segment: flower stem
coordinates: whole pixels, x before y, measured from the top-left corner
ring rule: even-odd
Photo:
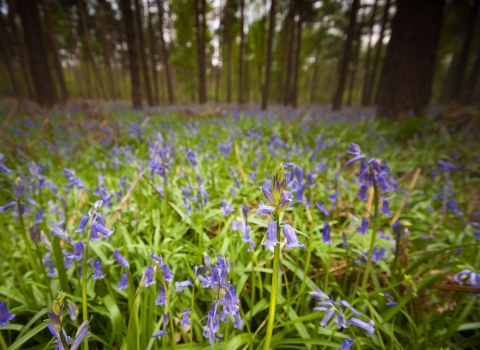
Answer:
[[[170,316],[170,323],[169,321],[170,331],[171,349],[175,350],[176,346],[175,336],[174,325],[174,315],[173,317],[170,301],[169,295],[165,280],[162,275],[162,283],[165,291],[167,302],[168,311]],[[193,313],[193,308],[192,311]]]
[[[278,287],[279,264],[280,256],[280,243],[277,243],[274,248],[273,271],[272,279],[271,292],[269,312],[264,349],[265,350],[269,350],[272,337],[273,328],[275,319],[276,308]],[[279,218],[276,214],[277,224],[277,241],[280,234],[280,229]]]
[[[8,348],[6,343],[0,330],[0,344],[2,348],[2,350],[7,350]]]
[[[129,349],[128,344],[129,346],[130,340],[129,338],[130,334],[130,328],[132,315],[137,312],[136,311],[135,309],[136,307],[136,303],[140,294],[143,289],[143,285],[140,285],[134,299],[131,309],[129,317],[128,325],[127,326],[127,349]]]
[[[88,320],[88,314],[87,291],[87,261],[88,253],[90,238],[90,229],[89,229],[85,245],[84,254],[82,264],[82,296],[83,318],[84,322]],[[88,341],[88,335],[84,339],[84,350],[89,350]],[[89,220],[92,222],[92,219]]]
[[[379,204],[378,191],[376,179],[374,177],[374,204],[375,212],[374,216],[371,242],[369,250],[368,257],[364,273],[361,290],[361,296],[365,295],[366,287],[369,275],[369,271],[371,266],[372,257],[376,239],[377,233],[378,220],[379,208],[378,210]]]

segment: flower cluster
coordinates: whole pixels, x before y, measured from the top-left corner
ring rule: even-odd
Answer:
[[[242,219],[232,221],[232,228],[230,228],[234,231],[239,231],[243,233],[242,240],[244,242],[249,244],[250,248],[254,249],[256,246],[250,235],[251,229],[249,225],[247,224],[248,214],[248,209],[245,205],[241,204],[242,212]]]

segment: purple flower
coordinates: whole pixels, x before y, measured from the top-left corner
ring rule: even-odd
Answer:
[[[328,223],[329,222],[325,222],[324,224],[323,233],[323,243],[328,244],[332,244],[331,237],[330,238],[331,229]]]
[[[325,294],[321,289],[317,288],[316,287],[316,291],[310,292],[310,295],[315,299],[329,299],[328,295]]]
[[[125,271],[122,275],[121,279],[117,284],[119,290],[124,290],[128,288],[128,276],[126,272]]]
[[[353,158],[346,162],[345,166],[347,167],[352,164],[360,160],[366,159],[365,158],[365,156],[358,145],[352,142],[352,143],[349,144],[346,154],[349,155],[353,156]]]
[[[144,272],[142,276],[141,283],[141,285],[143,285],[146,287],[151,286],[149,285],[155,284],[154,276],[155,272],[155,270],[153,266],[149,266]]]
[[[2,163],[4,162],[1,162],[4,158],[4,154],[0,153],[0,166],[0,170],[7,174],[8,174],[12,172],[12,170],[11,170]]]
[[[330,217],[330,214],[324,205],[320,202],[316,202],[315,205],[320,211],[323,214],[327,217]]]
[[[342,238],[343,240],[342,247],[347,248],[348,246],[348,235],[346,233],[342,232]]]
[[[382,201],[382,207],[380,211],[380,214],[387,216],[391,216],[392,214],[392,212],[389,207],[389,203],[386,199]]]
[[[180,314],[181,318],[180,320],[180,324],[182,327],[186,327],[190,325],[190,315],[191,309],[189,308]]]
[[[354,343],[356,341],[353,339],[346,339],[342,341],[341,348],[338,350],[349,350]]]
[[[129,268],[129,264],[125,257],[121,255],[118,251],[119,250],[115,250],[113,254],[114,256],[114,257],[120,265],[126,268]]]
[[[161,267],[163,270],[163,275],[166,282],[171,282],[173,278],[174,274],[170,269],[168,265],[164,265]]]
[[[349,324],[350,324],[363,329],[366,331],[366,335],[369,337],[373,335],[375,331],[374,326],[375,325],[373,321],[372,320],[367,323],[360,320],[356,318],[352,318],[349,320]]]
[[[386,306],[397,306],[397,303],[393,297],[389,293],[385,292],[379,294],[382,295],[386,298],[388,299]]]
[[[158,291],[157,298],[155,302],[156,305],[165,305],[167,302],[167,298],[165,290],[161,285]]]
[[[370,188],[366,185],[362,185],[360,189],[358,195],[357,193],[357,198],[360,200],[368,200],[369,195],[368,194],[368,188]]]
[[[54,268],[53,263],[49,261],[47,265],[49,269],[48,277],[52,278],[53,277],[58,274]]]
[[[304,247],[303,243],[299,242],[296,234],[294,229],[289,225],[287,224],[283,224],[283,233],[287,241],[286,248],[292,248],[299,247],[303,248]]]
[[[208,311],[207,318],[207,325],[203,327],[203,336],[209,340],[211,346],[214,346],[215,341],[220,339],[216,336],[216,333],[220,330],[219,319],[217,313],[216,308],[213,308]]]
[[[19,199],[22,197],[24,190],[25,185],[24,181],[19,178],[17,178],[13,184],[13,190],[15,194],[17,199]]]
[[[92,275],[92,279],[96,280],[97,279],[102,279],[106,277],[106,275],[102,273],[102,269],[101,262],[98,260],[97,260],[92,264],[94,265],[91,265],[94,270],[94,272]]]
[[[388,257],[388,256],[384,247],[383,249],[383,247],[377,250],[377,248],[375,245],[374,249],[371,262],[376,262],[380,260],[380,259],[384,259]]]
[[[307,177],[310,187],[314,187],[315,186],[313,176],[311,173],[307,173]]]
[[[326,327],[335,314],[335,310],[332,306],[332,308],[328,309],[324,317],[320,323],[320,324],[322,327]]]
[[[196,155],[194,151],[190,149],[187,149],[186,155],[189,162],[190,162],[193,167],[196,167],[197,165]]]
[[[274,251],[274,247],[278,244],[277,237],[277,225],[276,221],[272,220],[268,223],[268,225],[266,233],[266,239],[264,243],[261,244],[267,249],[272,252]]]
[[[354,308],[345,300],[341,300],[339,301],[340,305],[341,305],[352,312],[352,313],[358,317],[360,317],[360,313]]]
[[[164,266],[163,258],[160,256],[152,252],[150,255],[152,259],[156,260],[156,261],[158,264],[160,268]]]
[[[236,230],[240,231],[245,235],[242,237],[242,241],[249,243],[252,248],[253,248],[257,247],[250,236],[250,230],[251,232],[250,226],[245,224],[245,222],[241,221],[233,221],[232,224],[232,230]]]
[[[83,241],[80,241],[73,246],[73,259],[77,260],[75,261],[79,261],[83,258],[85,243],[84,245]]]
[[[357,228],[356,231],[357,232],[363,235],[366,235],[369,223],[368,219],[363,219],[361,223],[361,224],[360,228]]]
[[[73,321],[71,322],[76,322],[79,311],[78,308],[74,302],[70,301],[67,303],[67,307],[70,319]]]
[[[347,320],[343,314],[339,312],[336,316],[335,323],[337,323],[337,328],[339,329],[344,328],[348,328]]]
[[[95,233],[98,238],[98,234],[96,233],[100,233],[106,238],[107,238],[114,233],[114,229],[110,230],[109,230],[104,226],[101,224],[94,224],[92,228],[92,238],[93,236],[93,231],[97,232]]]
[[[263,187],[260,187],[263,192],[265,197],[267,201],[271,206],[275,206],[275,200],[273,196],[269,190],[266,186],[261,186]]]
[[[177,293],[182,292],[186,287],[191,286],[193,285],[191,281],[190,280],[186,280],[186,281],[179,282],[175,282],[175,289]]]
[[[12,208],[17,204],[15,203],[17,202],[13,201],[11,202],[10,202],[5,205],[0,207],[0,213],[4,213],[8,210]]]
[[[9,323],[9,321],[13,320],[15,317],[15,315],[9,312],[9,311],[5,303],[4,302],[0,302],[0,327],[4,327],[8,325]]]
[[[221,203],[221,208],[224,216],[227,216],[234,211],[234,209],[232,205],[225,200],[221,200],[222,204]]]
[[[73,232],[83,232],[84,229],[87,223],[88,223],[89,217],[88,215],[83,215],[81,219],[78,228]]]
[[[168,331],[164,330],[162,330],[152,335],[151,338],[158,338],[168,333]]]
[[[267,205],[266,206],[262,200],[258,208],[256,215],[270,215],[274,212],[274,208],[270,206]]]
[[[293,198],[293,194],[289,191],[285,191],[287,190],[283,191],[283,194],[279,202],[278,209],[281,210],[281,211],[286,209],[292,200]]]

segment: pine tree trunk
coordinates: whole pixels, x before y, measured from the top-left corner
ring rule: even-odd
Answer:
[[[69,95],[59,55],[60,54],[57,39],[55,35],[49,2],[48,0],[42,0],[42,6],[44,14],[50,47],[53,60],[53,64],[55,72],[58,82],[60,86],[61,94],[61,102],[64,103],[68,99]]]
[[[32,78],[28,66],[28,60],[27,53],[16,22],[15,17],[14,9],[12,4],[12,0],[7,0],[8,12],[9,21],[11,26],[14,37],[19,49],[20,59],[20,65],[24,79],[27,89],[29,98],[34,99],[34,93],[32,83]]]
[[[376,99],[378,106],[378,112],[380,116],[400,117],[411,112],[420,113],[427,105],[431,95],[437,49],[443,20],[443,11],[445,0],[397,0],[397,11],[393,20],[391,38],[388,44],[385,60],[380,79]]]
[[[226,13],[225,29],[226,31],[225,36],[227,47],[227,103],[231,103],[232,97],[232,86],[233,60],[232,53],[233,49],[232,34],[232,11],[231,6],[232,6],[231,2],[228,0],[227,1],[225,9]]]
[[[199,82],[198,86],[199,100],[200,105],[206,103],[206,73],[205,50],[205,39],[204,35],[205,33],[204,28],[206,24],[205,21],[205,10],[203,7],[203,0],[195,0],[196,24],[197,53],[198,65]]]
[[[132,104],[134,108],[140,108],[142,105],[140,87],[140,76],[138,60],[134,26],[133,13],[130,0],[121,0],[121,6],[125,28],[126,39],[128,48],[129,68],[130,71]]]
[[[143,74],[143,80],[148,106],[154,106],[152,91],[150,82],[150,78],[149,69],[147,61],[145,40],[142,17],[143,15],[143,10],[141,6],[139,0],[134,0],[135,4],[135,9],[137,29],[137,34],[139,41],[139,47],[141,62],[141,66]]]
[[[351,54],[353,38],[355,33],[356,18],[359,6],[359,0],[353,0],[350,12],[348,28],[347,29],[347,38],[346,38],[342,57],[340,66],[339,81],[338,79],[337,89],[333,101],[333,110],[335,111],[341,109],[345,86],[346,81],[347,77],[349,64],[351,59]]]
[[[300,60],[301,46],[302,33],[303,13],[303,0],[297,0],[297,9],[298,17],[296,37],[296,46],[294,72],[294,81],[292,91],[291,101],[293,108],[297,108],[298,102],[298,88]]]
[[[289,39],[288,48],[288,54],[286,70],[287,75],[286,76],[286,80],[284,88],[284,95],[283,104],[287,106],[290,102],[291,94],[291,76],[293,68],[293,64],[295,51],[294,49],[295,41],[295,29],[296,31],[295,22],[295,9],[294,0],[291,0],[290,11]]]
[[[6,27],[1,14],[0,16],[0,53],[3,57],[14,92],[15,96],[18,100],[21,100],[23,96],[20,86],[14,71],[13,62],[8,45],[6,37],[5,29]]]
[[[262,104],[261,109],[266,111],[268,104],[270,89],[270,87],[272,55],[273,41],[275,22],[275,0],[271,0],[270,14],[269,19],[269,27],[267,48],[266,69],[264,91],[263,89]]]
[[[365,21],[365,11],[362,15],[362,20],[356,31],[356,36],[355,41],[356,43],[351,62],[350,73],[350,82],[347,103],[347,105],[350,106],[352,105],[353,94],[358,66],[359,55],[361,46],[361,31]]]
[[[374,87],[376,80],[377,72],[379,64],[380,58],[381,53],[383,45],[383,41],[386,25],[388,21],[389,17],[389,12],[391,0],[387,0],[384,6],[384,10],[379,38],[377,42],[377,48],[375,54],[373,68],[370,75],[368,79],[368,85],[366,91],[366,95],[365,99],[366,103],[365,106],[370,106],[372,102],[373,92]]]
[[[314,72],[313,73],[310,98],[310,103],[313,104],[316,100],[316,93],[318,85],[318,73],[320,58],[320,47],[318,47],[315,54]]]
[[[149,35],[150,51],[150,59],[152,67],[152,74],[154,90],[154,100],[156,105],[160,104],[159,103],[158,77],[157,70],[156,48],[157,44],[157,40],[153,26],[152,12],[148,7],[148,27]]]
[[[240,105],[244,103],[244,99],[243,94],[244,96],[243,85],[243,65],[244,43],[245,38],[244,27],[244,0],[240,0],[240,36],[239,59],[239,81],[238,102]]]
[[[163,25],[163,19],[164,13],[163,9],[162,0],[157,0],[157,2],[159,13],[159,24],[160,44],[160,48],[162,59],[163,66],[165,70],[165,74],[166,78],[169,103],[171,105],[175,103],[175,100],[173,88],[172,73],[169,64],[169,53],[166,44],[164,36]]]
[[[48,62],[47,56],[42,37],[42,29],[37,4],[35,0],[23,0],[18,3],[19,11],[22,23],[25,42],[28,52],[29,64],[32,78],[35,89],[36,102],[40,105],[50,107],[58,101],[56,92]]]
[[[472,99],[480,72],[480,50],[479,50],[473,67],[472,70],[469,75],[465,90],[464,90],[462,102],[467,105],[472,103]]]
[[[469,14],[470,15],[468,20],[464,39],[461,50],[458,57],[452,79],[450,83],[447,95],[448,100],[458,101],[460,99],[463,86],[463,82],[465,74],[468,64],[468,58],[470,51],[471,47],[471,43],[474,35],[475,29],[475,24],[477,20],[479,12],[480,6],[480,0],[474,0],[471,10]]]
[[[369,36],[368,40],[367,51],[365,61],[365,69],[362,93],[361,102],[361,106],[368,106],[369,102],[368,101],[368,91],[370,75],[371,75],[370,68],[370,61],[372,45],[372,41],[373,29],[375,22],[375,18],[378,5],[378,0],[375,0],[373,7],[372,13],[370,18],[369,29]]]
[[[89,30],[86,16],[86,12],[84,0],[77,0],[78,8],[80,14],[80,18],[82,23],[86,42],[89,53],[90,59],[92,66],[95,78],[97,84],[100,89],[102,97],[106,100],[106,95],[105,90],[103,84],[103,80],[101,76],[97,66],[91,38]]]
[[[110,94],[113,100],[117,100],[117,95],[114,82],[111,60],[110,55],[111,51],[109,38],[107,38],[108,34],[108,18],[106,6],[106,0],[100,0],[101,24],[102,46],[103,57],[110,89]]]

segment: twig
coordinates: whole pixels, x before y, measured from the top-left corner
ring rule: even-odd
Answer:
[[[106,225],[108,227],[115,221],[118,215],[123,208],[126,202],[127,202],[133,191],[143,176],[143,172],[140,172],[132,185],[126,194],[122,199],[119,206],[115,211],[115,212],[110,218],[107,222]]]
[[[463,293],[469,293],[480,294],[480,288],[466,286],[448,285],[439,284],[435,284],[430,287],[431,288],[440,290],[453,291]]]
[[[151,117],[149,116],[147,116],[144,121],[140,124],[140,128],[142,129],[148,124],[151,119]]]
[[[396,212],[394,216],[390,222],[390,225],[393,225],[399,218],[405,208],[412,191],[416,185],[417,182],[419,178],[421,172],[421,168],[417,168],[409,186],[408,191],[400,207]]]

